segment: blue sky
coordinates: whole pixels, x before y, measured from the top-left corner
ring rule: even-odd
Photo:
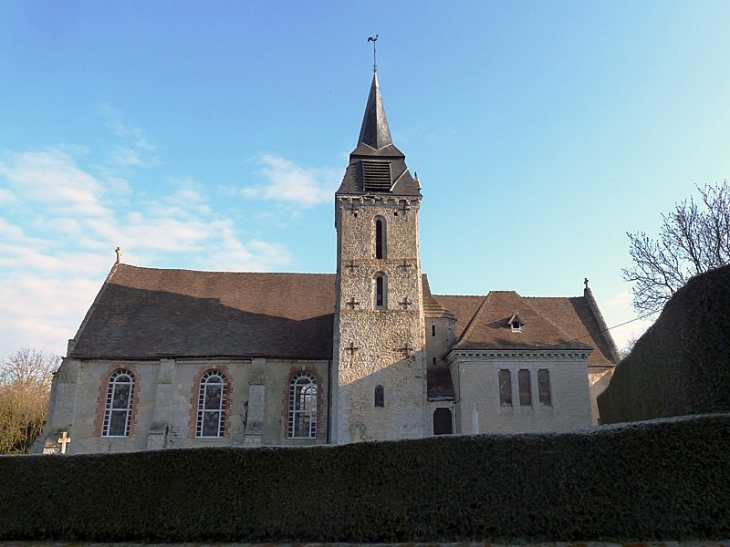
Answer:
[[[214,270],[335,272],[334,194],[355,145],[372,75],[372,49],[366,37],[378,32],[378,74],[393,138],[424,187],[420,219],[422,264],[435,293],[484,295],[490,290],[515,290],[525,296],[580,296],[586,276],[610,326],[634,320],[629,287],[619,273],[629,261],[627,231],[657,234],[662,212],[695,193],[694,187],[730,177],[730,1],[616,1],[495,2],[369,1],[68,2],[4,1],[0,25],[0,358],[26,346],[62,356],[115,260],[114,248],[121,246],[124,262],[141,266]],[[619,347],[646,328],[648,321],[636,321],[613,332]]]

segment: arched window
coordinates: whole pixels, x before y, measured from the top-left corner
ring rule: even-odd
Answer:
[[[384,217],[376,217],[375,222],[375,259],[382,259],[386,258],[386,225]]]
[[[196,437],[219,437],[224,436],[226,423],[227,381],[225,376],[222,372],[215,370],[209,370],[201,378],[199,389],[198,408],[196,430]]]
[[[293,438],[316,438],[317,406],[317,382],[314,375],[305,371],[299,371],[292,376],[289,386],[289,406],[288,437]]]
[[[382,385],[377,385],[374,389],[374,407],[380,407],[380,408],[384,407],[384,389]]]
[[[376,273],[374,280],[374,307],[377,309],[383,309],[387,307],[387,277],[382,273]]]
[[[125,437],[129,435],[133,400],[134,386],[134,375],[129,370],[123,369],[119,369],[113,373],[109,380],[102,433],[103,436],[116,437]]]

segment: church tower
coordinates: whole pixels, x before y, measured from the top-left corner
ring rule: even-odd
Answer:
[[[417,438],[426,435],[426,366],[424,352],[424,315],[419,243],[418,213],[422,196],[418,179],[413,177],[406,166],[404,154],[393,144],[380,92],[377,74],[374,74],[357,146],[352,152],[344,178],[335,196],[335,220],[337,232],[337,275],[333,367],[332,442],[340,444],[367,440]]]

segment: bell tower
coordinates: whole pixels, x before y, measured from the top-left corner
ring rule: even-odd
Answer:
[[[405,163],[405,155],[393,144],[381,96],[377,74],[374,73],[357,146],[352,152],[343,180],[335,196],[335,221],[337,232],[337,262],[333,370],[332,441],[338,444],[368,440],[416,438],[425,436],[426,411],[426,366],[424,354],[424,314],[419,242],[418,214],[422,197],[418,180],[411,175]]]

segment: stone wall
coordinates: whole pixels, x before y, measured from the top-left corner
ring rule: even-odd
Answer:
[[[389,196],[338,197],[336,208],[336,222],[338,237],[338,261],[334,348],[336,376],[334,380],[335,429],[333,439],[336,443],[380,439],[417,438],[424,436],[427,415],[423,308],[418,236],[418,200]],[[376,219],[384,224],[382,256],[376,257]],[[376,301],[376,280],[379,275],[384,277],[384,298],[381,306]],[[376,386],[383,386],[384,402],[382,408],[374,405],[374,392]]]
[[[585,357],[579,353],[559,352],[514,352],[455,352],[450,358],[449,365],[456,390],[457,412],[457,433],[499,433],[553,431],[566,431],[591,426],[591,407]],[[540,405],[537,374],[540,369],[549,370],[551,405]],[[510,370],[512,405],[500,404],[499,372],[503,369]],[[521,368],[530,371],[531,405],[521,405],[518,375]]]
[[[53,421],[48,423],[35,451],[42,451],[44,439],[52,441],[64,430],[72,439],[67,448],[68,453],[121,452],[151,449],[223,446],[296,445],[322,444],[328,442],[329,361],[198,359],[119,362],[106,360],[86,361],[66,359],[55,376],[52,392],[53,412],[49,413]],[[287,411],[288,381],[294,371],[309,370],[318,380],[317,436],[313,439],[290,439],[287,435]],[[200,377],[210,369],[221,371],[227,378],[226,426],[222,437],[195,437]],[[109,378],[118,369],[129,369],[135,377],[131,430],[128,437],[101,436]]]

